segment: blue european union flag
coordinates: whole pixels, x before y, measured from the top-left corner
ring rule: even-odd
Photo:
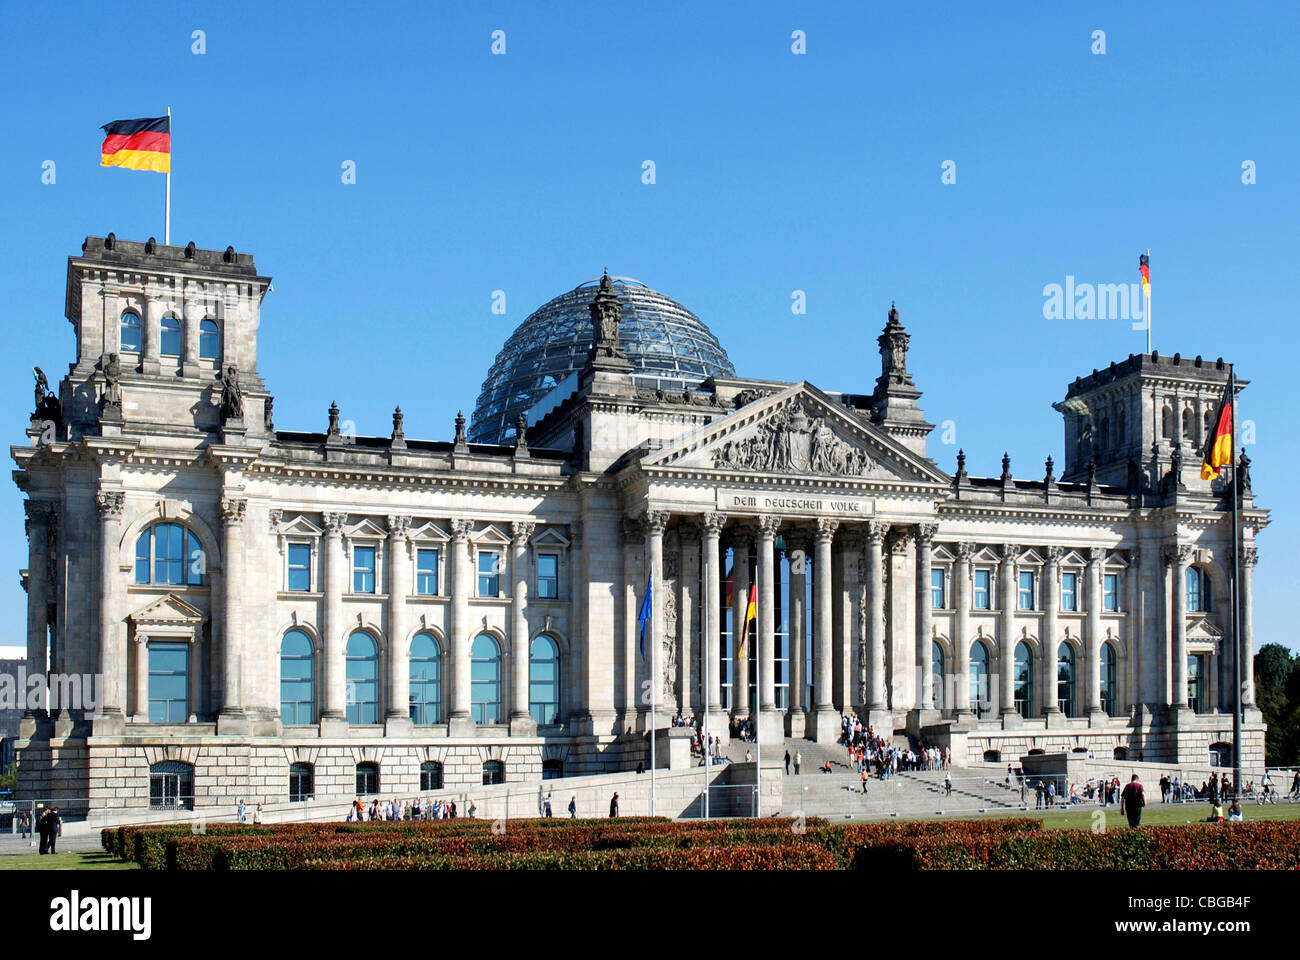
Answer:
[[[646,589],[638,617],[638,624],[640,632],[640,653],[643,660],[645,659],[645,651],[644,646],[646,626],[652,615],[652,577],[648,575]]]

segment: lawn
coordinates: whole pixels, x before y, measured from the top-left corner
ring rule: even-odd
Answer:
[[[1062,811],[1030,811],[1023,815],[1043,817],[1044,826],[1050,829],[1092,829],[1094,813],[1104,810],[1107,828],[1127,827],[1127,819],[1116,806],[1101,808],[1093,804]],[[1143,826],[1174,826],[1203,821],[1210,815],[1211,807],[1208,803],[1195,802],[1183,804],[1157,804],[1148,806],[1144,809],[1141,822]],[[1250,803],[1242,805],[1244,822],[1283,820],[1300,820],[1300,803],[1285,803],[1262,805]]]
[[[35,852],[0,856],[0,871],[9,870],[137,870],[137,864],[117,860],[102,850],[91,850],[41,855]]]

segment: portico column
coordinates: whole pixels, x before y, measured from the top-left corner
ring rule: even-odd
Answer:
[[[1103,641],[1102,610],[1103,605],[1102,572],[1104,550],[1099,547],[1091,547],[1088,553],[1087,575],[1088,601],[1085,654],[1087,659],[1088,695],[1088,713],[1098,718],[1102,718],[1101,691],[1101,646]]]
[[[665,511],[647,510],[643,515],[647,535],[646,544],[651,596],[650,617],[646,627],[646,641],[647,651],[644,663],[648,674],[653,707],[656,712],[654,723],[656,728],[666,719],[660,715],[664,706],[662,691],[662,679],[664,668],[662,651],[663,635],[663,611],[665,600],[663,576],[663,537],[670,515]]]
[[[125,693],[124,644],[122,640],[122,627],[116,601],[116,586],[120,574],[119,570],[118,547],[121,537],[121,523],[125,502],[125,493],[121,491],[100,491],[96,498],[100,516],[100,568],[97,589],[99,616],[99,667],[104,679],[102,697],[103,703],[98,712],[102,716],[122,721]],[[68,711],[60,705],[60,714],[66,716]]]
[[[916,551],[915,557],[916,633],[916,654],[915,661],[920,675],[917,686],[919,710],[929,711],[934,709],[933,679],[931,569],[931,546],[938,525],[922,523],[915,527]]]
[[[222,608],[223,668],[222,703],[217,725],[217,733],[247,733],[245,706],[243,702],[242,675],[244,640],[243,581],[245,567],[243,530],[247,501],[241,498],[225,497],[220,504],[223,527],[223,604]]]
[[[767,742],[771,744],[780,739],[779,729],[781,725],[777,716],[775,702],[774,663],[775,634],[774,577],[774,540],[781,523],[781,517],[767,515],[758,517],[757,556],[757,606],[758,638],[756,667],[759,722],[756,728],[760,736],[767,735]]]
[[[1127,569],[1125,573],[1127,598],[1126,623],[1128,632],[1127,649],[1127,678],[1129,682],[1130,695],[1129,710],[1137,720],[1144,702],[1142,684],[1145,668],[1144,649],[1141,582],[1142,584],[1141,551],[1135,548],[1129,551]]]
[[[869,585],[867,626],[866,633],[870,661],[868,671],[869,682],[868,695],[869,715],[883,713],[888,710],[886,679],[884,609],[883,542],[890,525],[883,521],[870,521],[867,525],[867,561]]]
[[[405,616],[410,576],[410,542],[408,533],[411,517],[403,515],[389,515],[387,519],[389,537],[386,562],[388,578],[387,629],[388,635],[388,700],[385,718],[385,735],[404,735],[413,731],[410,715],[410,654]]]
[[[29,557],[27,583],[27,624],[26,669],[28,676],[45,675],[47,666],[48,606],[47,592],[52,511],[49,504],[28,500],[23,503],[27,516],[27,534],[29,541]],[[45,703],[34,709],[28,704],[24,710],[24,716],[32,717],[45,714]]]
[[[1240,659],[1241,703],[1244,708],[1255,708],[1255,687],[1253,667],[1253,568],[1258,560],[1257,547],[1250,545],[1242,548],[1242,560],[1239,571],[1240,596],[1239,600],[1240,624],[1240,637],[1239,652]]]
[[[999,666],[1000,677],[999,690],[1000,700],[999,711],[1004,720],[1014,715],[1014,651],[1015,645],[1014,622],[1017,594],[1016,561],[1021,549],[1018,544],[1003,544],[1000,569]]]
[[[134,657],[133,723],[144,723],[148,721],[148,635],[136,635],[131,646],[131,652]]]
[[[1040,662],[1038,666],[1040,708],[1045,716],[1060,715],[1057,694],[1057,675],[1056,652],[1060,641],[1059,636],[1059,563],[1064,554],[1064,548],[1057,544],[1046,547],[1043,590],[1044,627],[1040,639]]]
[[[750,716],[748,658],[752,645],[747,641],[748,625],[745,619],[750,591],[749,556],[752,540],[747,534],[741,533],[736,536],[733,546],[733,617],[733,712],[739,716]]]
[[[470,599],[473,574],[470,555],[469,538],[474,523],[467,519],[452,519],[451,523],[452,543],[451,628],[451,701],[449,715],[449,733],[454,736],[472,736],[474,723],[470,711],[471,702],[470,651]]]
[[[832,649],[833,617],[832,542],[839,520],[821,517],[817,522],[815,536],[815,599],[814,656],[815,680],[814,684],[811,737],[819,743],[834,743],[840,735],[839,718],[834,709],[832,695],[833,670]]]
[[[807,554],[804,545],[793,545],[787,537],[787,556],[790,570],[789,598],[790,688],[789,721],[788,732],[791,737],[803,736],[805,732],[805,714],[804,691],[807,685],[807,674],[805,625],[807,621],[805,599],[807,595]]]
[[[511,613],[511,654],[512,674],[510,718],[510,735],[532,736],[536,734],[537,725],[530,713],[529,694],[530,633],[527,615],[529,584],[528,545],[536,525],[529,521],[515,521],[512,525],[512,551],[510,567],[512,578]]]
[[[972,542],[961,542],[956,545],[956,555],[954,565],[954,635],[952,639],[956,663],[955,675],[952,680],[954,708],[960,719],[967,719],[971,711],[970,696],[970,658],[971,640],[970,636],[971,580],[970,562],[976,547]]]
[[[346,580],[346,560],[342,540],[343,529],[347,522],[347,514],[326,512],[323,517],[325,528],[324,653],[324,682],[322,718],[323,726],[332,723],[343,724],[346,717],[345,667],[342,635],[343,627],[342,599]]]
[[[701,521],[703,536],[704,581],[703,600],[705,606],[704,619],[704,653],[707,681],[704,692],[707,712],[710,717],[721,714],[720,615],[721,610],[720,533],[726,521],[726,513],[711,512],[704,515]]]
[[[838,713],[852,713],[857,696],[857,676],[854,671],[854,658],[860,655],[860,630],[863,618],[859,607],[862,587],[862,540],[856,527],[849,527],[840,534],[836,563],[838,574],[835,580],[834,633],[832,642],[833,674],[832,702]]]
[[[1166,549],[1165,558],[1172,576],[1172,607],[1170,621],[1172,632],[1171,642],[1173,663],[1171,672],[1172,686],[1170,705],[1177,709],[1188,708],[1188,673],[1186,627],[1186,572],[1192,556],[1192,546],[1174,546]]]

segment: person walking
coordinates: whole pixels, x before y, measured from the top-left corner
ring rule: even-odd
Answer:
[[[576,794],[572,798],[568,806],[568,811],[571,819],[576,819]]]
[[[263,821],[262,819],[263,815],[263,804],[259,801],[256,805],[254,812],[254,816],[253,823],[256,825],[261,825]]]
[[[37,820],[36,825],[36,831],[39,837],[39,854],[44,855],[48,852],[49,840],[49,809],[42,811]]]
[[[946,772],[944,784],[945,786],[945,796],[951,796],[952,790],[952,780],[950,772]]]
[[[784,757],[785,774],[790,775],[791,759],[791,755],[787,748],[785,752]]]
[[[551,794],[548,793],[545,798],[543,806],[544,808],[544,818],[553,818],[552,807],[552,801]]]
[[[48,848],[47,852],[52,855],[56,853],[56,849],[57,841],[61,832],[61,827],[62,823],[60,814],[57,807],[53,807],[49,810],[47,831],[48,839]]]
[[[619,815],[619,794],[615,791],[610,803],[610,810],[609,814],[610,818],[617,818]]]
[[[1123,790],[1120,797],[1120,812],[1126,815],[1131,829],[1136,829],[1140,824],[1142,809],[1145,805],[1144,791],[1136,773],[1132,775],[1130,783]]]
[[[869,776],[866,770],[862,770],[860,773],[861,786],[863,795],[866,796],[868,792],[868,782]]]
[[[800,769],[802,761],[801,752],[802,751],[796,750],[793,760],[795,775],[800,775]]]
[[[237,822],[241,824],[245,823],[245,808],[244,801],[241,797],[237,803]]]

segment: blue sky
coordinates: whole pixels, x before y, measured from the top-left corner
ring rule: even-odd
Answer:
[[[6,47],[0,67],[11,134],[0,156],[0,274],[7,338],[0,387],[12,444],[23,442],[35,363],[57,379],[74,356],[73,330],[62,316],[66,259],[88,234],[162,238],[162,175],[98,167],[100,123],[173,111],[173,242],[250,251],[276,285],[264,302],[260,358],[280,429],[323,430],[332,399],[363,434],[386,434],[400,402],[408,436],[448,440],[457,409],[471,410],[485,372],[510,331],[539,304],[608,269],[638,278],[686,304],[714,329],[742,376],[809,380],[826,389],[869,393],[880,370],[875,338],[894,299],[913,338],[909,362],[930,420],[955,422],[956,444],[930,448],[945,470],[964,446],[972,474],[998,474],[1004,448],[1017,475],[1039,478],[1046,455],[1063,460],[1061,420],[1051,407],[1074,377],[1145,348],[1127,320],[1045,321],[1042,287],[1066,281],[1132,282],[1139,250],[1151,247],[1156,349],[1230,359],[1251,382],[1240,413],[1257,424],[1253,477],[1260,503],[1275,510],[1256,571],[1256,639],[1295,645],[1284,612],[1298,585],[1284,545],[1300,536],[1286,490],[1300,466],[1290,415],[1300,183],[1296,113],[1300,43],[1292,14],[1270,4],[999,4],[955,4],[538,2],[384,5],[131,4],[5,5],[0,16]],[[0,499],[1,643],[22,644],[25,600],[15,571],[27,564],[20,495],[12,486]],[[806,291],[807,315],[791,314],[792,290]],[[493,290],[506,291],[507,315],[491,313]],[[491,54],[492,31],[505,30],[506,55]],[[806,54],[792,54],[792,31],[806,31]],[[655,161],[656,183],[642,184],[642,161]],[[356,163],[356,184],[341,183],[343,161]],[[1257,183],[1241,183],[1245,160],[1255,162]],[[1105,55],[1092,53],[1094,30],[1105,31]],[[940,182],[944,161],[955,163],[956,183]],[[192,53],[194,30],[204,30],[205,54]]]

